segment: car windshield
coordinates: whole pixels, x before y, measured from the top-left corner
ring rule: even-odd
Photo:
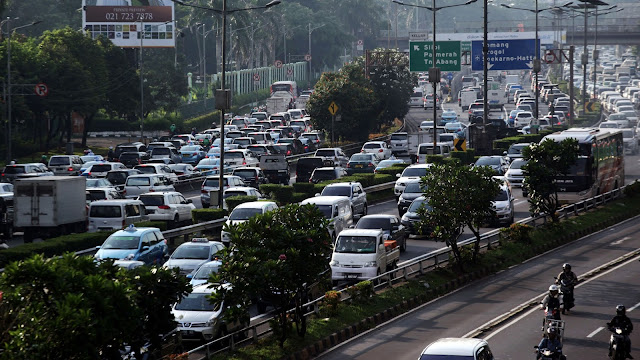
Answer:
[[[199,147],[197,146],[184,146],[179,150],[182,152],[194,152],[199,151]]]
[[[149,186],[150,184],[150,179],[147,177],[129,177],[128,179],[127,177],[126,185],[129,186]]]
[[[328,186],[323,189],[323,190],[321,194],[323,196],[343,196],[350,197],[351,195],[351,187],[349,186]]]
[[[609,120],[626,120],[626,115],[622,114],[612,114],[609,116]]]
[[[155,174],[156,172],[156,168],[152,166],[139,166],[135,168],[145,174]]]
[[[365,149],[378,149],[382,147],[381,144],[371,143],[367,144],[366,144],[362,147]]]
[[[242,159],[244,158],[244,154],[240,152],[225,152],[224,156],[225,158],[230,160],[233,159]]]
[[[335,151],[332,149],[320,149],[316,151],[316,156],[328,157],[332,157],[335,156]]]
[[[104,186],[106,185],[103,179],[87,179],[86,182],[86,187],[89,188],[99,187]]]
[[[379,168],[383,168],[392,166],[395,164],[402,163],[401,161],[395,160],[382,160],[378,165]]]
[[[381,229],[389,231],[391,228],[391,223],[389,218],[383,217],[363,217],[357,222],[356,229]]]
[[[510,169],[521,169],[527,162],[526,160],[522,159],[517,159],[513,161],[510,166]]]
[[[496,165],[500,165],[500,161],[499,158],[491,157],[482,157],[476,161],[475,165],[478,166],[485,166]]]
[[[121,207],[117,205],[99,205],[97,206],[91,206],[90,211],[90,217],[99,218],[117,218],[121,217]],[[100,198],[95,200],[99,200],[104,198],[104,193]]]
[[[136,159],[140,157],[140,154],[136,152],[125,152],[127,153],[122,153],[119,158],[122,162],[122,160],[127,160]]]
[[[522,149],[528,145],[521,145],[519,146],[513,146],[509,147],[508,152],[506,153],[511,154],[521,154]]]
[[[354,161],[354,162],[358,161],[363,162],[368,162],[372,161],[372,156],[363,154],[355,154],[351,157],[350,161]]]
[[[192,279],[203,280],[207,280],[212,273],[217,273],[221,264],[222,263],[215,262],[217,263],[206,264],[201,266],[195,273],[192,278]]]
[[[109,164],[96,164],[91,167],[91,172],[107,172],[111,170],[111,165]]]
[[[144,203],[145,206],[159,206],[164,205],[164,196],[162,195],[142,195],[138,198]]]
[[[234,140],[234,143],[240,145],[246,145],[252,143],[252,139],[244,138],[238,138]]]
[[[420,184],[419,182],[412,182],[408,184],[407,185],[404,190],[404,193],[421,193],[423,192],[423,188]]]
[[[331,179],[335,179],[336,177],[335,171],[332,169],[318,169],[314,170],[312,178],[316,179],[321,179],[326,180]]]
[[[228,190],[224,192],[223,198],[227,199],[225,198],[236,196],[250,196],[252,195],[248,195],[246,191],[238,190],[230,191]]]
[[[180,302],[175,305],[175,310],[188,311],[216,311],[220,306],[216,303],[212,303],[209,299],[209,293],[191,293],[183,298]]]
[[[204,182],[203,187],[211,187],[218,188],[219,186],[219,178],[206,178]],[[224,178],[223,179],[223,185],[226,186],[228,185],[228,179]]]
[[[242,169],[240,170],[234,170],[232,174],[240,177],[245,178],[257,177],[257,174],[255,170],[249,169]]]
[[[414,200],[411,204],[408,210],[408,212],[417,213],[421,206],[422,208],[422,206],[427,210],[431,210],[431,208],[428,204],[426,200]]]
[[[171,256],[171,259],[208,259],[210,251],[211,246],[207,244],[205,245],[193,245],[189,244],[188,246],[179,246],[174,252]]]
[[[402,174],[402,177],[421,177],[426,175],[427,168],[410,167],[405,169]]]
[[[50,166],[63,165],[69,165],[70,162],[68,157],[61,157],[55,156],[50,158],[49,164]]]
[[[260,155],[268,153],[268,152],[267,148],[261,146],[253,147],[254,146],[247,148],[255,154]]]
[[[262,214],[262,209],[258,208],[237,208],[232,211],[232,212],[229,217],[230,220],[247,220],[256,215],[261,214]]]
[[[113,235],[108,238],[101,247],[101,249],[138,249],[140,237],[136,236],[123,236],[117,235],[115,236]]]
[[[7,174],[24,174],[25,172],[25,167],[23,166],[7,166],[4,170],[3,172]]]
[[[616,123],[607,123],[605,122],[600,124],[600,128],[618,128],[618,124]]]
[[[399,141],[408,140],[408,134],[398,134],[396,133],[391,135],[391,140],[394,141]]]
[[[336,242],[334,252],[339,253],[376,253],[376,237],[372,236],[339,236]]]
[[[170,149],[165,147],[164,148],[158,147],[160,148],[155,148],[153,149],[151,154],[154,155],[170,155]]]
[[[474,356],[470,355],[469,356],[457,355],[434,355],[422,354],[419,360],[474,360]]]
[[[508,201],[509,199],[509,198],[508,194],[506,190],[501,190],[497,196],[495,197],[494,201]]]

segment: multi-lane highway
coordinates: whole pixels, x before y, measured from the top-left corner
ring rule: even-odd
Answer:
[[[560,272],[563,263],[570,262],[579,276],[630,253],[638,253],[640,246],[640,217],[636,217],[625,222],[586,237],[512,268],[471,284],[455,292],[424,305],[327,352],[320,358],[325,359],[372,359],[393,358],[399,360],[417,359],[424,346],[438,338],[472,336],[495,319],[510,313],[512,309],[524,304],[539,302],[556,275]],[[640,257],[636,254],[627,262],[601,273],[576,289],[576,306],[570,315],[565,315],[566,329],[564,340],[566,356],[571,359],[606,359],[608,332],[600,328],[614,316],[616,304],[621,303],[634,310],[628,313],[634,323],[638,324],[640,311],[635,309],[640,301]],[[534,358],[533,348],[541,339],[542,312],[535,307],[530,311],[520,313],[491,332],[481,335],[488,339],[496,360]],[[639,348],[640,336],[636,333],[631,336],[635,351]]]

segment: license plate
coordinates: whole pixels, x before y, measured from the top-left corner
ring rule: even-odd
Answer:
[[[347,279],[355,279],[361,274],[355,273],[347,273],[349,274],[344,274],[344,278]]]
[[[362,168],[365,166],[361,164],[358,165],[355,165],[355,168]]]
[[[184,157],[190,157],[190,155],[186,154],[181,155]]]

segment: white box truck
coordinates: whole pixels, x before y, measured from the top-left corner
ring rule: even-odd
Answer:
[[[290,103],[293,98],[294,97],[285,95],[289,93],[276,93],[271,97],[266,100],[267,114],[273,114],[282,112],[286,112],[289,108]]]
[[[505,79],[505,83],[508,84],[512,83],[515,84],[520,84],[520,80],[518,75],[514,75],[508,74],[510,75],[506,75]]]
[[[386,240],[384,233],[381,229],[372,230],[368,229],[349,229],[341,231],[337,238],[330,263],[332,275],[332,281],[336,283],[341,280],[356,281],[368,280],[396,268],[399,261],[400,249],[394,240]]]
[[[14,227],[20,229],[24,232],[24,243],[32,242],[34,238],[40,237],[45,239],[75,232],[85,232],[87,228],[86,178],[82,176],[46,176],[24,179],[17,179],[14,184]]]

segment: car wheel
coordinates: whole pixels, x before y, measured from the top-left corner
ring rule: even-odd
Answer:
[[[259,300],[257,302],[257,310],[259,314],[262,314],[266,313],[267,305],[263,302]]]
[[[202,206],[204,209],[209,208],[210,205],[206,203],[202,203]]]
[[[366,203],[365,202],[363,209],[362,216],[366,216],[368,213],[368,207]]]
[[[174,228],[180,227],[179,226],[179,216],[176,214],[172,222],[171,227]]]
[[[407,247],[407,237],[405,237],[407,236],[403,237],[400,249],[402,251],[400,252],[405,252]]]

